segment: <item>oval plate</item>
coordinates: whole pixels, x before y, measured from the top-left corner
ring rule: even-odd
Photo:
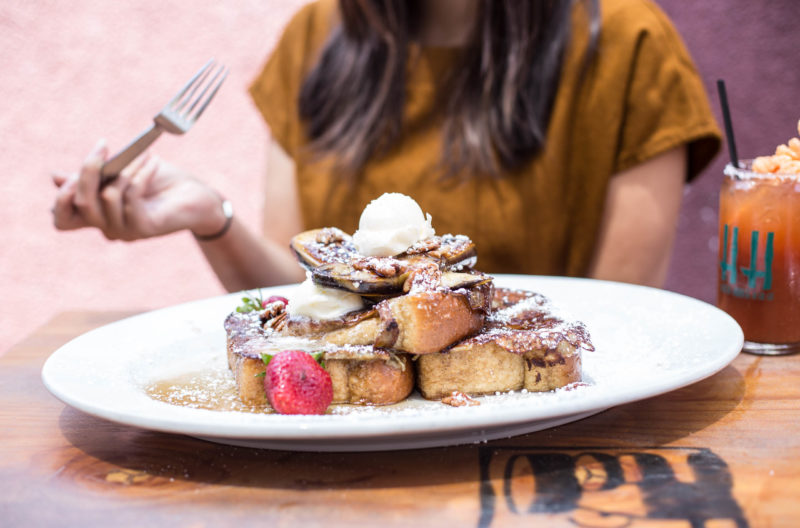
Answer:
[[[156,310],[113,323],[79,336],[54,352],[43,367],[42,377],[47,389],[63,402],[86,413],[123,424],[191,436],[233,445],[302,451],[361,451],[407,449],[471,443],[523,434],[577,420],[611,407],[661,394],[704,379],[725,367],[741,350],[743,339],[741,328],[727,313],[696,299],[657,289],[611,282],[572,278],[501,275],[495,277],[496,285],[535,291],[548,296],[558,310],[586,323],[597,351],[583,354],[584,385],[548,393],[512,393],[481,397],[479,406],[453,407],[425,400],[416,394],[400,404],[383,407],[334,406],[333,413],[322,416],[293,416],[205,410],[174,405],[151,399],[144,388],[151,383],[209,369],[226,370],[224,318],[239,302],[240,294],[232,294]],[[264,296],[285,294],[292,286],[261,289]]]

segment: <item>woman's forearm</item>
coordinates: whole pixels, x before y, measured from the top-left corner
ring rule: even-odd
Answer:
[[[263,237],[251,231],[235,217],[229,231],[220,239],[209,242],[198,241],[200,246],[210,264],[222,283],[229,291],[234,291],[303,281],[304,273],[289,246],[289,239],[304,228],[301,220],[296,186],[294,161],[277,142],[271,141],[268,159],[268,176],[265,181],[264,222],[263,229],[267,236]],[[206,219],[210,212],[204,209],[199,216]],[[219,212],[219,203],[211,205]],[[217,221],[215,229],[221,224]]]
[[[687,153],[685,145],[666,152],[612,177],[609,187],[595,255],[588,275],[593,278],[626,282],[661,287],[665,279],[674,241],[687,167]]]
[[[287,244],[283,245],[272,240],[259,238],[235,217],[228,232],[219,239],[207,242],[197,241],[208,261],[224,286],[229,291],[234,291],[297,282],[303,280],[303,272]]]

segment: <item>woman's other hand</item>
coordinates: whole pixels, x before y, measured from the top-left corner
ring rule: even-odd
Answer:
[[[218,232],[226,222],[221,206],[221,198],[217,193],[184,171],[156,157],[146,153],[127,166],[113,182],[100,189],[100,170],[107,156],[107,147],[101,141],[86,158],[78,174],[70,176],[54,175],[53,179],[58,189],[53,211],[54,225],[59,230],[71,230],[86,227],[97,227],[110,240],[134,240],[163,235],[187,229],[201,236]]]

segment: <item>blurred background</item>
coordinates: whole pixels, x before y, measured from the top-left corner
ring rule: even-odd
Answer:
[[[54,196],[50,171],[74,171],[98,138],[106,138],[113,152],[138,134],[176,89],[211,56],[228,65],[232,72],[214,102],[186,138],[163,136],[153,149],[158,154],[193,171],[234,201],[238,217],[259,227],[267,131],[247,96],[246,87],[262,66],[286,22],[305,0],[196,0],[190,3],[165,0],[107,1],[5,0],[0,4],[0,46],[3,68],[0,77],[0,172],[4,186],[0,194],[0,353],[64,310],[146,310],[225,293],[188,233],[132,243],[109,242],[96,230],[59,233],[53,229],[49,210]],[[741,158],[770,152],[796,134],[800,115],[800,72],[796,59],[800,44],[800,8],[795,0],[704,2],[661,0],[657,3],[670,15],[683,36],[706,83],[715,112],[720,116],[714,84],[717,78],[726,78]],[[686,190],[668,289],[714,303],[717,260],[717,194],[726,153]]]

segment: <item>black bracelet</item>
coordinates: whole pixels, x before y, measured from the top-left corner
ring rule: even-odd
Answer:
[[[222,204],[222,210],[225,218],[225,222],[222,228],[216,233],[209,235],[200,235],[193,233],[195,238],[199,241],[203,241],[206,242],[216,240],[224,236],[231,227],[233,219],[233,207],[231,202],[227,199],[223,199]]]

